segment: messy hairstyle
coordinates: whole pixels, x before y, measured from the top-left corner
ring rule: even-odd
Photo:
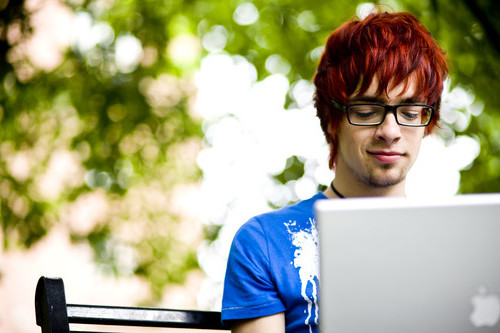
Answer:
[[[439,118],[440,103],[444,80],[448,74],[447,62],[445,53],[418,19],[410,13],[390,13],[384,12],[371,14],[363,20],[354,20],[345,23],[330,34],[328,38],[314,78],[315,91],[314,102],[323,132],[330,147],[329,167],[334,168],[337,149],[337,132],[338,126],[344,115],[342,111],[335,108],[331,103],[332,99],[344,105],[348,104],[349,97],[357,91],[361,96],[369,87],[375,76],[379,81],[377,94],[382,95],[402,83],[404,88],[401,95],[407,90],[410,76],[417,81],[417,97],[422,98],[427,104],[436,107],[431,123],[425,130],[426,135],[431,133]]]

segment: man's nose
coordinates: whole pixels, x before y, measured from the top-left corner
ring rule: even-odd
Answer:
[[[386,141],[388,143],[401,139],[401,127],[397,122],[394,113],[388,112],[382,124],[378,125],[375,134],[377,139]]]

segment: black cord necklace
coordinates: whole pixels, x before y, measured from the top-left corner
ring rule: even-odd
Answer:
[[[333,183],[333,180],[330,185],[330,186],[333,191],[338,197],[344,199],[342,198],[346,198],[339,192],[338,191],[334,186]]]

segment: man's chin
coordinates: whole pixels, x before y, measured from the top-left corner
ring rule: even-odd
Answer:
[[[378,188],[384,188],[392,186],[397,185],[404,181],[406,177],[406,173],[400,171],[396,172],[396,170],[384,170],[385,172],[376,173],[376,172],[371,173],[368,178],[368,182],[370,186]]]

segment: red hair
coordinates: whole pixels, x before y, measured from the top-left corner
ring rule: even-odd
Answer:
[[[337,141],[337,128],[344,115],[343,112],[333,107],[330,101],[332,99],[347,106],[349,97],[358,89],[361,95],[368,89],[374,77],[379,78],[378,94],[382,95],[402,83],[406,89],[410,76],[415,78],[417,83],[416,97],[422,98],[426,103],[435,107],[435,112],[431,123],[425,130],[426,135],[431,133],[439,118],[440,101],[443,88],[443,81],[448,75],[446,55],[424,26],[411,13],[390,13],[384,12],[370,15],[363,20],[354,20],[345,23],[329,35],[313,81],[316,88],[314,99],[323,132],[330,147],[329,167],[333,168],[336,155]]]

